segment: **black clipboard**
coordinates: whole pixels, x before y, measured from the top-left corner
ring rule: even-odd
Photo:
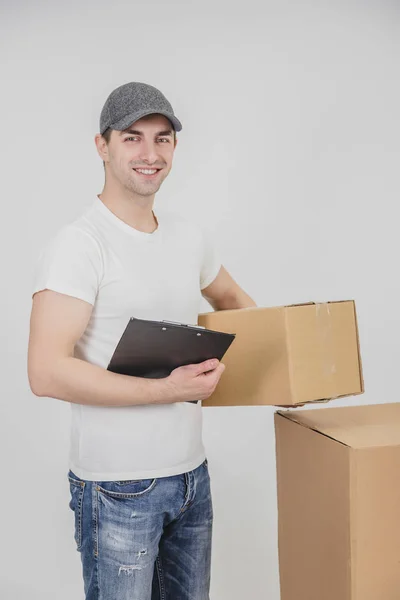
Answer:
[[[165,320],[161,321],[148,320],[131,317],[114,352],[107,369],[112,372],[139,377],[156,378],[166,377],[176,368],[180,366],[199,363],[212,358],[218,358],[220,361],[235,338],[236,334],[211,330],[197,325],[190,325],[178,322]]]

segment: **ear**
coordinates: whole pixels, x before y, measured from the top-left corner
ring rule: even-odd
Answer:
[[[102,135],[97,133],[94,139],[96,145],[97,151],[100,157],[104,162],[108,162],[108,146],[106,141]]]
[[[174,151],[176,147],[178,142],[178,138],[176,136],[175,138],[174,149]]]

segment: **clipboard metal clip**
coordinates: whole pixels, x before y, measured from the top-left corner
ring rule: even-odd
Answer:
[[[181,326],[192,327],[201,329],[205,329],[205,327],[203,326],[195,325],[191,325],[179,322],[172,321],[168,320],[162,320],[163,323],[167,323]]]

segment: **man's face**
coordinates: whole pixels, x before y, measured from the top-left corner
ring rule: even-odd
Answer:
[[[117,179],[122,186],[140,196],[150,196],[156,193],[171,169],[174,150],[176,145],[172,123],[165,117],[158,114],[152,114],[141,119],[130,125],[128,129],[123,131],[112,130],[108,147],[108,160],[106,164],[113,178]]]

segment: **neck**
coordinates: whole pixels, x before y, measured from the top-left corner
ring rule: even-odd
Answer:
[[[153,211],[154,200],[155,194],[145,197],[119,189],[112,190],[105,184],[102,193],[97,195],[99,198],[110,211],[114,213],[117,217],[130,226],[142,232],[151,233],[157,228],[158,223]]]

